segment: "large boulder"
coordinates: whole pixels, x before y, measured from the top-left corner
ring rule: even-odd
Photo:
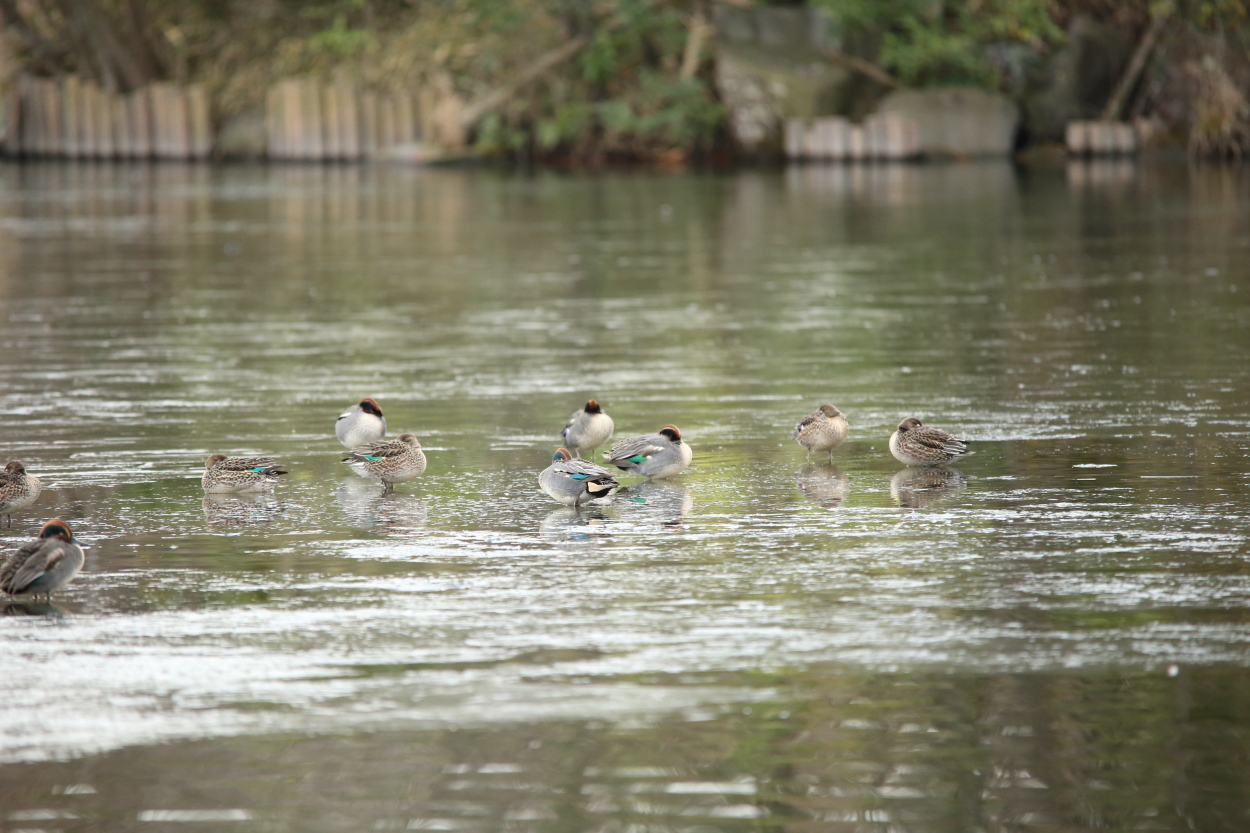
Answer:
[[[821,52],[828,47],[838,48],[827,17],[814,8],[742,7],[719,3],[713,5],[717,48],[716,81],[719,94],[729,109],[731,131],[740,148],[749,153],[778,153],[782,143],[782,127],[786,119],[847,113],[847,100],[863,82],[844,69],[829,62]]]
[[[917,152],[923,157],[951,157],[960,158],[1010,155],[1014,149],[1019,117],[1018,108],[1002,94],[975,88],[953,87],[944,88],[896,91],[887,96],[877,108],[876,113],[892,115],[913,125]]]

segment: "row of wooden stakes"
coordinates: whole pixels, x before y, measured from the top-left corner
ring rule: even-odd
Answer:
[[[46,79],[22,75],[3,100],[4,114],[0,151],[7,156],[82,159],[207,159],[213,154],[214,136],[208,95],[203,85],[159,82],[129,93],[112,92],[73,76]],[[352,83],[324,83],[310,79],[292,79],[275,84],[267,91],[264,124],[264,155],[274,159],[310,160],[355,160],[390,155],[435,134],[440,103],[431,92],[381,94],[362,90]]]

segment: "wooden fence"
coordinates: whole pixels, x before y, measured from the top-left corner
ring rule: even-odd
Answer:
[[[0,152],[12,156],[100,159],[206,159],[212,154],[214,138],[208,96],[203,86],[157,83],[127,94],[114,93],[76,77],[38,78],[22,75],[4,102],[5,126]],[[263,140],[268,158],[311,161],[368,159],[381,156],[417,158],[416,143],[434,134],[435,100],[430,92],[383,94],[365,91],[348,82],[324,84],[310,79],[294,79],[277,83],[267,90]]]
[[[908,160],[917,158],[920,154],[916,127],[911,121],[895,114],[880,114],[867,117],[861,126],[841,117],[829,117],[809,119],[790,119],[785,122],[784,147],[786,157],[791,160],[836,161]]]
[[[207,94],[202,87],[159,83],[125,94],[111,92],[72,76],[49,80],[22,75],[8,96],[3,150],[7,155],[76,158],[148,158],[189,159],[206,158],[211,151],[211,132]]]
[[[363,90],[348,82],[324,84],[310,79],[290,79],[269,88],[266,101],[266,132],[269,157],[275,159],[310,160],[353,160],[393,154],[396,148],[410,147],[435,133],[431,120],[435,109],[432,96],[427,90],[415,94],[397,93],[385,95]]]

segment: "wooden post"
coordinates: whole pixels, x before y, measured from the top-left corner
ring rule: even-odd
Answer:
[[[112,112],[112,101],[116,95],[101,88],[95,87],[93,101],[93,118],[97,140],[97,151],[99,156],[103,158],[113,158],[118,154],[114,139]]]
[[[361,155],[360,128],[360,111],[356,86],[346,81],[340,81],[335,84],[339,106],[339,149],[343,158],[352,160],[359,159]]]
[[[359,137],[361,155],[366,158],[370,158],[376,155],[379,147],[379,105],[377,93],[365,91],[360,95],[360,124]]]
[[[133,154],[137,158],[149,159],[153,152],[153,132],[151,112],[151,99],[147,88],[141,88],[130,93],[126,98],[126,115],[129,126],[128,132],[132,139]]]
[[[337,87],[333,85],[320,86],[322,122],[322,146],[324,159],[342,159],[341,132],[341,106]]]
[[[65,149],[63,127],[64,121],[63,116],[60,84],[54,79],[45,79],[40,86],[41,107],[46,117],[46,124],[44,132],[43,154],[47,156],[63,155]]]
[[[203,84],[192,84],[185,88],[188,136],[187,157],[194,159],[206,159],[210,156],[212,147],[212,137],[208,94]]]
[[[310,79],[306,79],[300,83],[300,102],[302,121],[301,140],[302,158],[308,160],[319,160],[323,158],[324,150],[320,83]]]
[[[127,115],[126,100],[122,95],[115,93],[109,93],[108,100],[110,127],[115,153],[120,159],[129,159],[134,157],[134,149],[133,138],[130,133],[130,124]]]
[[[81,102],[82,95],[81,84],[76,76],[71,75],[62,77],[59,88],[60,98],[61,123],[62,127],[60,147],[52,151],[63,153],[68,159],[74,159],[82,155],[82,141],[84,133]]]

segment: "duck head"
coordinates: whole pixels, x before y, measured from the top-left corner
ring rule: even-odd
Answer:
[[[923,426],[922,422],[918,419],[913,417],[909,417],[900,422],[897,429],[899,433],[904,433],[908,431]]]

